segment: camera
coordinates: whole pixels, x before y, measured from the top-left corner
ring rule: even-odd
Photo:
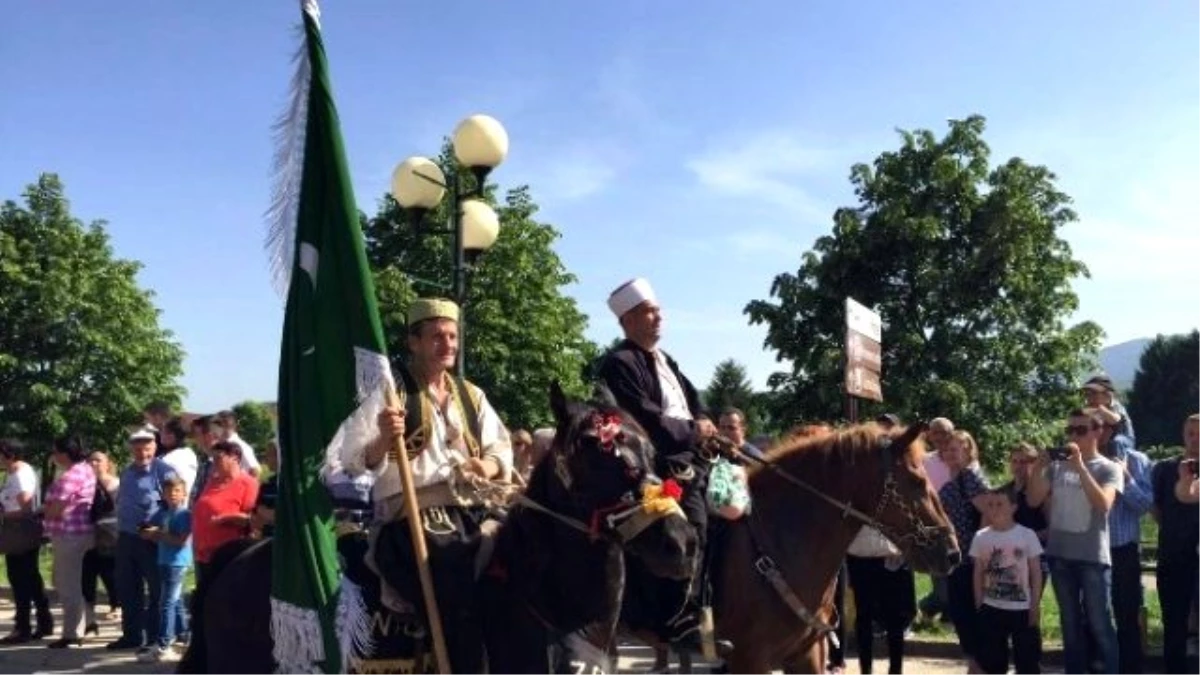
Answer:
[[[1048,454],[1051,460],[1058,461],[1063,461],[1068,460],[1071,454],[1069,448],[1065,446],[1058,446],[1047,449]]]

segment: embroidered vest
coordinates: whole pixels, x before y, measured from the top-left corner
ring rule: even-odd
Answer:
[[[407,433],[405,445],[411,459],[424,451],[433,435],[434,403],[426,390],[420,386],[407,367],[400,367],[399,371],[406,396],[405,426]],[[454,407],[466,424],[462,430],[463,438],[469,456],[475,458],[481,457],[479,409],[482,399],[482,392],[463,378],[447,375],[449,394],[449,405]],[[392,449],[390,460],[399,461]]]

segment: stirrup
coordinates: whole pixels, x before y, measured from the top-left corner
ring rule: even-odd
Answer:
[[[731,641],[723,639],[712,639],[712,645],[713,657],[706,656],[702,637],[699,629],[695,628],[676,637],[667,643],[670,649],[677,653],[686,652],[698,655],[709,660],[726,659],[735,647]]]

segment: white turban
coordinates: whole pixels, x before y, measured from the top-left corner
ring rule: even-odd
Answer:
[[[607,302],[611,311],[619,318],[629,311],[646,301],[657,302],[655,294],[648,281],[642,278],[636,278],[618,287],[609,297]]]

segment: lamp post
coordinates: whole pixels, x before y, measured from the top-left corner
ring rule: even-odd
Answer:
[[[481,253],[493,245],[499,234],[499,219],[494,209],[482,199],[485,182],[490,172],[504,160],[508,151],[508,136],[502,125],[491,116],[474,115],[465,119],[456,127],[451,141],[458,166],[451,169],[448,177],[434,161],[424,157],[410,157],[399,164],[393,172],[391,190],[393,197],[419,228],[429,210],[438,206],[448,190],[451,198],[447,228],[435,232],[452,235],[452,282],[450,288],[422,280],[450,292],[460,308],[459,345],[456,372],[460,376],[464,375],[465,352],[465,328],[466,276],[469,268]],[[475,190],[464,192],[459,167],[467,168],[475,178]]]

